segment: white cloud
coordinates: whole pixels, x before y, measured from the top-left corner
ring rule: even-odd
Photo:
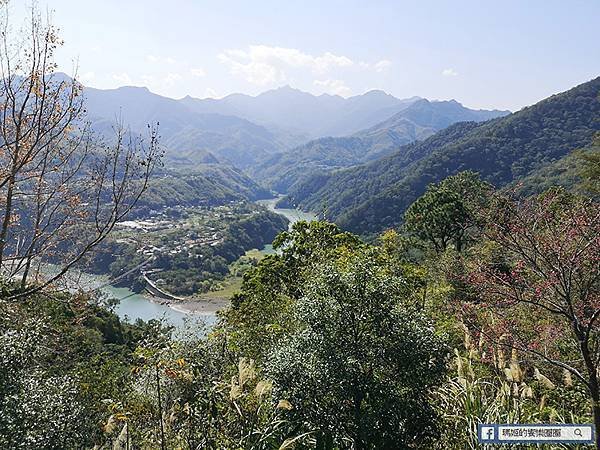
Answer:
[[[316,80],[312,83],[316,86],[320,88],[325,92],[330,94],[343,96],[347,96],[351,95],[352,91],[342,80],[337,80],[327,79],[325,80]]]
[[[205,98],[217,98],[219,97],[218,93],[214,90],[210,88],[206,88],[204,95]]]
[[[147,55],[146,57],[147,61],[152,62],[150,63],[155,63],[159,61],[159,58],[153,55]]]
[[[452,68],[447,68],[442,71],[442,75],[448,77],[453,77],[458,75],[458,72],[456,71]]]
[[[169,57],[168,56],[165,60],[166,63],[171,65],[176,63],[176,60],[172,59],[174,58]]]
[[[231,74],[243,76],[248,82],[259,85],[266,85],[288,80],[287,72],[292,69],[302,69],[316,76],[323,76],[335,70],[351,68],[356,68],[378,72],[382,72],[388,69],[392,63],[387,58],[373,63],[361,61],[356,62],[344,55],[338,55],[328,51],[315,55],[304,52],[299,49],[264,45],[251,45],[244,49],[227,49],[221,52],[218,56],[219,61],[229,67]],[[347,93],[347,88],[342,87],[343,83],[338,80],[336,88],[331,85],[329,89],[339,89],[343,92]],[[325,87],[321,83],[320,87]],[[332,82],[337,80],[328,80]]]
[[[205,70],[201,68],[193,68],[189,70],[191,74],[196,77],[204,77],[206,74]]]
[[[126,85],[129,86],[133,84],[133,83],[130,77],[127,73],[121,73],[119,74],[113,74],[112,77],[113,79],[122,85]]]
[[[382,72],[386,70],[391,66],[392,62],[389,60],[384,59],[379,61],[373,65],[373,69],[374,68],[376,72]]]
[[[178,81],[182,79],[181,75],[177,73],[168,73],[166,77],[164,78],[164,82],[167,86],[171,86],[175,84]]]
[[[223,53],[218,56],[219,60],[230,68],[231,73],[235,75],[242,75],[248,82],[259,85],[264,85],[285,79],[285,76],[281,70],[271,64],[254,61],[247,61],[241,62],[235,58],[233,54],[231,52],[227,53]]]
[[[224,50],[218,57],[221,62],[229,67],[233,74],[244,76],[248,82],[260,85],[286,80],[285,68],[302,68],[310,70],[313,74],[323,74],[334,68],[347,67],[351,66],[355,63],[348,57],[327,52],[317,56],[305,53],[297,49],[262,45],[250,45],[247,50],[237,49]]]
[[[85,73],[78,77],[78,81],[84,85],[86,85],[92,82],[95,78],[95,73],[92,71]]]
[[[388,69],[391,65],[392,63],[390,60],[384,59],[375,63],[371,63],[363,61],[361,61],[357,64],[363,69],[368,70],[373,70],[379,73],[384,71]]]

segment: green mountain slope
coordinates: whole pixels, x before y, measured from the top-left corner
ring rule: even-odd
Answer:
[[[328,217],[347,229],[366,234],[377,232],[400,223],[403,212],[423,192],[429,183],[439,181],[452,174],[468,169],[480,172],[483,178],[500,187],[526,175],[564,156],[574,149],[583,147],[591,142],[593,134],[600,129],[600,77],[562,93],[558,94],[511,115],[479,124],[471,122],[456,124],[424,141],[407,145],[391,156],[351,169],[338,171],[328,175],[318,174],[293,188],[286,202],[317,211],[327,211]]]
[[[150,210],[160,210],[166,207],[185,206],[210,206],[224,204],[231,201],[254,200],[271,197],[270,192],[263,188],[237,169],[220,164],[201,164],[189,169],[167,170],[157,174],[151,180],[147,191],[140,200],[136,209],[137,215],[142,215]]]
[[[517,191],[520,195],[529,196],[539,194],[552,187],[560,186],[568,191],[578,194],[598,196],[600,192],[597,188],[599,182],[598,177],[593,177],[585,171],[594,165],[585,160],[591,158],[596,162],[600,157],[600,133],[594,137],[594,141],[588,146],[570,153],[563,157],[534,171],[529,175],[512,183],[508,187]]]
[[[250,172],[253,176],[262,180],[278,192],[286,192],[293,186],[304,181],[315,171],[320,172],[349,167],[377,159],[393,153],[402,145],[428,137],[456,122],[465,121],[483,121],[508,114],[508,111],[473,110],[465,107],[454,100],[449,101],[431,102],[425,99],[420,99],[388,119],[349,137],[328,137],[315,140],[286,152],[273,155]]]

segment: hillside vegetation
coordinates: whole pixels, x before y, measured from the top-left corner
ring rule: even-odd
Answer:
[[[384,121],[346,137],[327,137],[314,140],[291,150],[273,155],[250,170],[251,174],[279,192],[287,192],[291,187],[304,181],[312,174],[356,165],[375,160],[393,153],[402,145],[428,137],[456,122],[465,121],[483,121],[508,114],[508,111],[471,110],[454,101],[431,102],[425,99],[419,99]]]
[[[600,225],[598,203],[555,190],[523,202],[494,192],[471,171],[430,186],[425,195],[411,206],[410,226],[400,232],[388,231],[372,245],[328,222],[299,222],[274,240],[277,253],[263,258],[245,273],[239,294],[235,294],[210,333],[194,326],[180,334],[156,321],[126,324],[108,310],[101,298],[48,291],[13,301],[6,295],[11,283],[0,284],[0,394],[11,401],[0,403],[0,446],[13,449],[156,448],[276,450],[281,448],[367,450],[386,448],[436,450],[478,448],[477,423],[600,423],[597,392],[589,388],[597,369],[597,301],[600,287],[597,275]],[[553,353],[553,360],[540,356],[539,347]],[[574,324],[582,327],[579,337],[570,332]],[[541,258],[530,260],[531,251]]]
[[[159,172],[151,179],[147,190],[139,201],[135,211],[138,216],[142,216],[152,210],[160,210],[164,208],[178,206],[183,207],[220,205],[234,201],[247,200],[251,201],[271,197],[270,192],[252,180],[238,169],[222,164],[199,164],[187,169],[170,169]]]
[[[287,201],[304,209],[327,212],[327,217],[347,229],[364,234],[373,233],[401,223],[403,211],[423,192],[429,183],[440,181],[449,175],[468,169],[479,172],[483,178],[497,186],[502,186],[527,175],[579,148],[589,145],[593,136],[600,128],[600,77],[560,94],[556,95],[508,116],[483,123],[458,123],[424,141],[402,147],[393,155],[368,164],[326,175],[318,174],[291,189]]]

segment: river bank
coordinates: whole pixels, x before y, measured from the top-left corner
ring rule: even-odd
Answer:
[[[297,222],[303,220],[307,221],[311,221],[318,220],[317,215],[310,212],[305,212],[298,209],[278,208],[276,206],[277,202],[283,197],[279,196],[271,199],[257,200],[255,203],[265,207],[269,210],[281,215],[285,216],[289,221],[289,228],[291,229],[292,225]]]
[[[163,319],[174,326],[181,326],[188,320],[198,319],[210,324],[216,322],[216,313],[226,307],[233,292],[231,287],[224,288],[223,291],[209,292],[199,297],[179,300],[169,300],[146,294],[137,294],[126,288],[119,288],[108,285],[101,289],[110,297],[118,299],[119,303],[114,311],[122,318],[133,321],[137,319],[147,320],[156,319]],[[271,198],[254,202],[268,209],[287,218],[290,222],[289,227],[301,220],[313,221],[317,219],[316,215],[295,209],[275,208],[280,197]],[[272,244],[267,244],[259,251],[264,254],[273,254]]]
[[[205,298],[196,300],[192,299],[184,301],[176,301],[168,300],[152,297],[147,297],[152,301],[161,303],[176,311],[186,314],[209,315],[214,315],[228,305],[228,300],[220,299],[207,299]]]

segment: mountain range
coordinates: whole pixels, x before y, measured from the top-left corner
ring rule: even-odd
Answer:
[[[594,135],[600,131],[600,77],[512,114],[481,123],[473,122],[456,123],[424,140],[405,145],[389,156],[351,168],[325,173],[316,173],[291,188],[287,198],[280,203],[315,211],[324,211],[327,219],[334,221],[346,229],[363,234],[371,234],[399,224],[407,207],[424,192],[429,183],[438,182],[450,175],[466,169],[479,172],[484,179],[499,187],[529,175],[565,156],[575,149],[589,145]]]
[[[398,99],[379,90],[348,98],[328,95],[315,96],[286,86],[255,96],[234,94],[221,99],[196,99],[189,97],[177,100],[156,95],[145,88],[129,87],[107,90],[88,88],[84,90],[90,118],[98,132],[106,133],[118,115],[135,132],[142,133],[149,123],[160,122],[161,141],[167,151],[166,165],[169,175],[156,182],[148,207],[164,204],[194,204],[196,195],[206,204],[212,194],[221,201],[261,198],[268,195],[270,189],[287,195],[279,204],[320,212],[346,229],[366,236],[401,223],[404,211],[430,184],[462,170],[473,170],[498,187],[523,179],[536,180],[531,174],[542,173],[573,150],[588,145],[600,128],[600,77],[516,112],[468,109],[456,101],[432,101],[417,97]],[[186,177],[176,176],[185,171]]]
[[[194,111],[200,113],[216,113],[240,117],[264,126],[294,131],[312,138],[327,136],[341,136],[348,135],[381,122],[421,98],[417,97],[399,99],[380,90],[372,90],[364,94],[346,98],[336,95],[324,94],[317,96],[287,86],[283,86],[255,96],[240,94],[233,94],[220,99],[197,99],[186,97],[180,100]]]
[[[160,122],[159,131],[169,165],[186,166],[204,163],[207,159],[245,169],[262,178],[259,168],[276,155],[304,152],[303,146],[313,137],[352,135],[366,142],[359,145],[370,145],[374,156],[379,148],[384,148],[419,139],[450,123],[466,119],[502,115],[508,112],[468,110],[455,102],[429,102],[418,97],[398,99],[381,91],[372,91],[350,98],[328,95],[316,96],[287,86],[265,92],[257,96],[233,94],[221,99],[195,99],[190,96],[177,100],[155,94],[143,87],[127,86],[108,90],[85,87],[84,93],[89,119],[98,133],[110,136],[114,122],[118,118],[136,133],[144,134],[148,124]],[[329,164],[327,168],[344,167],[370,159],[350,157],[341,164]],[[401,124],[395,116],[404,113]],[[310,153],[310,145],[305,149]]]
[[[360,131],[348,137],[329,137],[313,140],[293,150],[272,155],[250,171],[253,176],[278,192],[287,192],[291,187],[317,172],[325,172],[335,169],[348,167],[378,159],[393,153],[402,145],[426,138],[456,122],[463,121],[483,121],[508,114],[508,111],[473,110],[465,107],[456,101],[429,101],[425,99],[418,99],[387,119],[369,128]]]
[[[234,165],[239,168],[245,168],[254,164],[270,155],[301,143],[305,139],[291,133],[274,131],[239,117],[214,113],[198,113],[191,110],[181,101],[157,95],[142,87],[122,87],[117,89],[103,90],[92,88],[85,88],[84,95],[89,118],[95,130],[110,137],[112,126],[118,118],[135,133],[144,134],[148,124],[159,123],[160,142],[167,150],[167,163],[186,165],[202,163],[210,152],[216,160]]]

